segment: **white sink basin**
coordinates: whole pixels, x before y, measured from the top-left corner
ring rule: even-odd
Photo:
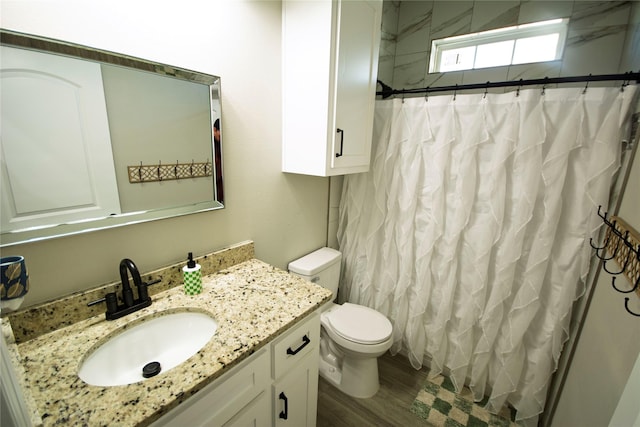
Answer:
[[[152,319],[118,333],[91,353],[81,364],[78,375],[86,383],[98,386],[114,386],[130,384],[147,379],[143,374],[143,369],[146,365],[146,377],[164,373],[185,361],[200,350],[214,336],[218,324],[207,314],[196,312],[176,312]],[[156,365],[151,362],[160,362],[160,373]]]

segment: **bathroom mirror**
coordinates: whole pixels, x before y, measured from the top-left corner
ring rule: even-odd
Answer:
[[[0,29],[1,42],[0,85],[1,108],[0,137],[0,182],[2,193],[0,203],[0,247],[217,209],[224,208],[221,138],[221,105],[219,77],[69,43]]]

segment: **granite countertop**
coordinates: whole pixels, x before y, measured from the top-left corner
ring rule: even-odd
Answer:
[[[24,370],[24,386],[36,413],[33,419],[42,419],[42,425],[120,425],[143,426],[151,423],[195,393],[331,299],[330,291],[255,259],[251,259],[203,278],[203,292],[195,296],[186,296],[180,285],[152,296],[153,302],[151,306],[114,321],[106,321],[103,313],[18,344],[16,358]],[[104,342],[109,335],[126,325],[132,326],[168,312],[186,310],[206,312],[218,322],[218,328],[214,336],[199,352],[177,367],[141,382],[123,386],[103,387],[88,385],[79,378],[77,373],[83,358]],[[5,337],[8,322],[3,322]]]

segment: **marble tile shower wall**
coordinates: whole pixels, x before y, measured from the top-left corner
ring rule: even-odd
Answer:
[[[640,69],[640,3],[635,1],[539,1],[535,0],[507,1],[385,1],[382,25],[382,39],[379,64],[378,78],[395,89],[502,81],[536,78],[625,72]],[[568,36],[562,60],[536,64],[528,64],[444,73],[428,73],[428,64],[432,40],[457,35],[531,22],[566,17],[570,18]]]

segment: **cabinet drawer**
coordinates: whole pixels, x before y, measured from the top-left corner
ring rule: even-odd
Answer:
[[[318,352],[320,333],[320,323],[318,313],[314,313],[301,323],[283,334],[283,336],[274,341],[271,346],[272,350],[273,369],[272,373],[274,380],[280,377],[291,369],[308,354],[312,352]]]
[[[193,427],[198,426],[220,425],[229,420],[257,396],[261,393],[265,394],[270,381],[268,377],[270,362],[269,351],[262,349],[238,366],[203,389],[158,420],[152,427],[167,426],[174,426],[178,427],[187,426]]]

